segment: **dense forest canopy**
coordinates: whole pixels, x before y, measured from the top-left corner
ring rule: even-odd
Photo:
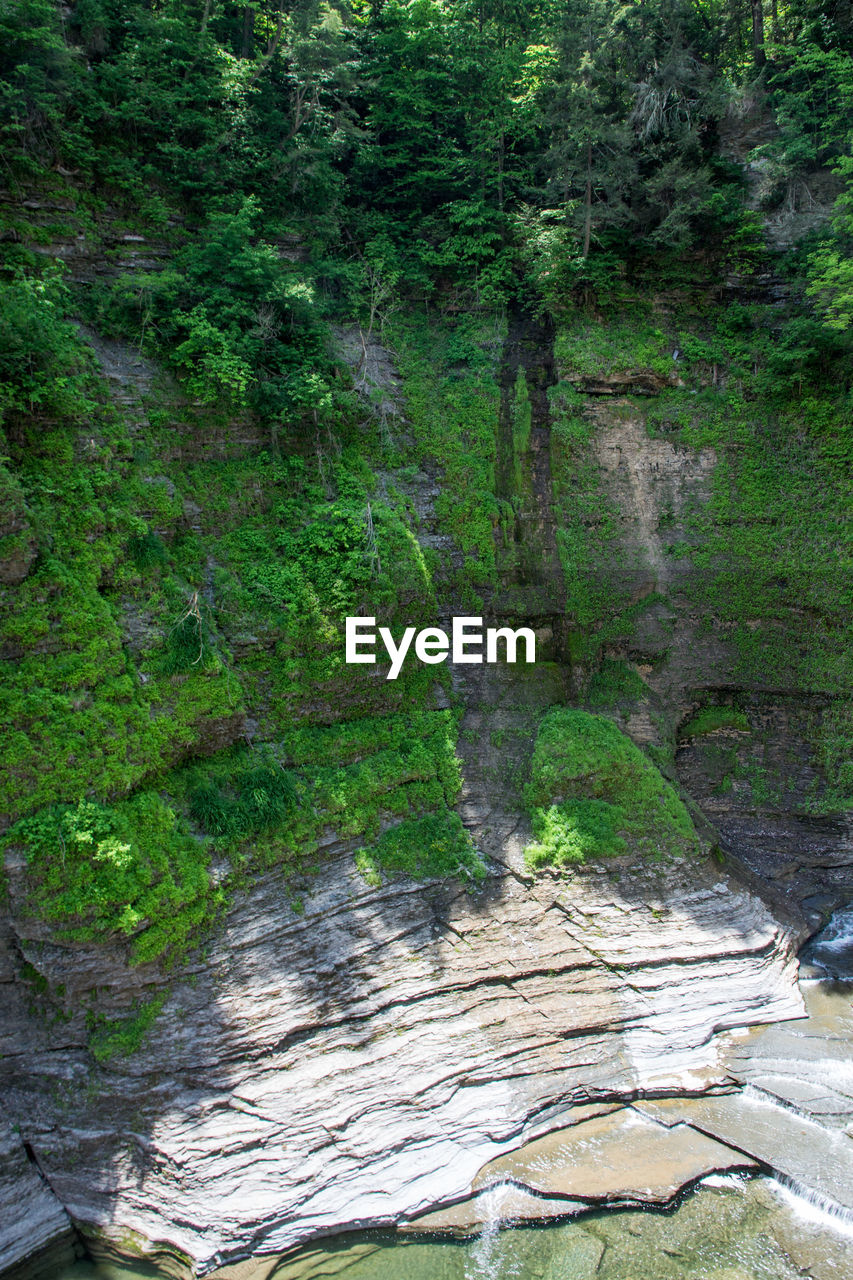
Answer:
[[[773,124],[756,132],[751,157],[762,166],[763,201],[772,209],[808,189],[809,173],[828,168],[839,176],[835,219],[793,262],[815,322],[799,336],[820,360],[847,329],[853,310],[851,157],[853,10],[848,2],[712,0],[377,0],[234,3],[229,0],[83,0],[68,6],[47,0],[0,0],[0,111],[4,180],[13,197],[44,177],[62,175],[86,193],[94,216],[105,201],[153,228],[193,227],[164,272],[127,278],[87,300],[100,322],[160,348],[203,397],[229,396],[272,420],[326,412],[336,393],[322,350],[322,324],[332,314],[357,314],[374,323],[401,297],[449,308],[498,307],[519,296],[554,309],[617,298],[624,279],[670,272],[693,255],[717,271],[758,262],[764,249],[758,215],[745,204],[743,170],[720,140],[734,111],[764,113]],[[13,226],[4,246],[11,310],[61,298],[56,280],[23,297],[20,272],[44,275],[32,254],[18,250]]]

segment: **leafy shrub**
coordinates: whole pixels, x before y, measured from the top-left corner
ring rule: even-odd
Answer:
[[[627,851],[626,840],[618,833],[625,817],[620,808],[602,800],[575,800],[567,805],[553,805],[547,809],[537,808],[534,812],[534,833],[539,839],[525,850],[525,859],[530,868],[537,869],[547,865],[562,866],[584,862],[587,858],[621,854]]]
[[[3,842],[24,847],[28,870],[30,909],[41,917],[62,923],[67,937],[99,940],[118,933],[136,935],[131,953],[136,961],[151,960],[188,946],[218,904],[207,874],[208,856],[204,845],[183,830],[174,812],[155,793],[142,793],[131,800],[110,806],[83,799],[75,805],[53,806],[15,824]]]
[[[0,284],[0,421],[10,413],[30,415],[36,411],[54,417],[81,420],[95,407],[88,395],[87,376],[92,355],[64,313],[69,305],[69,296],[58,271],[40,278],[18,277]]]
[[[332,408],[331,368],[310,282],[298,267],[282,260],[276,249],[259,235],[260,205],[254,196],[245,196],[236,210],[212,211],[203,232],[175,255],[174,262],[165,272],[126,274],[107,288],[96,287],[89,304],[99,325],[153,345],[182,376],[195,400],[209,404],[221,399],[236,407],[252,409],[268,421],[295,422],[310,411],[315,421]]]
[[[62,33],[64,21],[52,0],[17,0],[0,6],[0,142],[7,165],[25,173],[37,173],[55,146],[62,119],[62,99],[70,91],[82,69],[75,65]]]

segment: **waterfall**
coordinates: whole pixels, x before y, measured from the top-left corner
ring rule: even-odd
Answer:
[[[502,1212],[513,1189],[513,1184],[508,1181],[502,1181],[492,1186],[479,1197],[479,1205],[483,1213],[483,1225],[479,1235],[465,1261],[464,1280],[507,1280],[517,1274],[515,1267],[502,1265],[500,1237],[500,1229],[505,1220]]]
[[[843,979],[853,978],[853,907],[847,907],[834,913],[825,928],[808,943],[802,953],[802,957],[825,971],[828,976]]]
[[[786,1204],[798,1218],[815,1226],[836,1232],[853,1239],[853,1211],[837,1203],[830,1198],[807,1187],[786,1175],[777,1173],[767,1179],[776,1193]]]

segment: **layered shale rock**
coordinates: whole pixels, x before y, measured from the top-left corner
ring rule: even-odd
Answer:
[[[498,1213],[503,1222],[538,1221],[578,1214],[601,1205],[668,1204],[686,1186],[711,1173],[757,1169],[757,1165],[741,1153],[685,1125],[666,1127],[630,1107],[609,1106],[596,1115],[587,1114],[596,1108],[578,1107],[569,1112],[570,1127],[555,1131],[487,1164],[474,1181],[474,1195],[465,1202],[418,1217],[405,1226],[407,1231],[464,1233],[478,1230]]]
[[[249,1254],[275,1252],[346,1227],[405,1222],[469,1196],[484,1165],[612,1106],[623,1124],[625,1103],[734,1087],[725,1030],[802,1016],[793,952],[802,934],[711,859],[633,865],[619,858],[563,876],[530,876],[522,855],[529,833],[522,790],[536,723],[544,708],[569,702],[577,673],[566,661],[565,586],[557,556],[549,457],[551,356],[521,323],[506,345],[506,389],[524,382],[532,412],[516,538],[503,547],[510,587],[484,605],[483,614],[536,627],[543,659],[533,668],[467,668],[455,685],[465,713],[459,747],[465,780],[459,812],[491,868],[479,890],[400,878],[371,889],[355,871],[351,847],[327,837],[321,875],[300,886],[274,870],[245,890],[204,952],[168,978],[153,966],[128,967],[126,948],[70,944],[24,913],[26,867],[10,858],[11,917],[3,946],[0,1078],[12,1117],[57,1199],[94,1249],[146,1254],[179,1275],[200,1274]],[[621,510],[639,595],[677,581],[657,531],[664,506],[680,521],[691,499],[705,492],[714,457],[652,441],[620,409],[619,426],[603,419],[596,457]],[[547,1187],[516,1188],[515,1212],[536,1218],[543,1203],[633,1198],[661,1202],[706,1170],[751,1163],[727,1143],[694,1133],[687,1145],[656,1117],[633,1121],[667,1150],[654,1185],[601,1169],[594,1191],[566,1177],[557,1196]],[[159,1011],[137,1052],[98,1065],[88,1051],[92,1022],[130,1017],[141,1007]],[[423,545],[439,545],[434,500],[440,482],[426,469],[408,483]],[[652,682],[661,706],[683,708],[689,641]],[[516,474],[506,410],[501,422],[504,473]],[[640,707],[627,727],[640,742],[655,720]],[[120,389],[144,374],[115,362],[111,375]],[[367,352],[365,373],[384,386],[388,371]],[[60,1009],[47,1007],[43,992],[64,992]],[[659,625],[648,647],[663,643]],[[101,346],[104,368],[115,354]]]
[[[69,1021],[51,1026],[29,1013],[17,985],[3,1004],[3,1084],[11,1112],[57,1197],[87,1238],[130,1252],[146,1248],[187,1274],[254,1251],[276,1251],[334,1229],[400,1220],[464,1195],[485,1162],[565,1124],[566,1111],[580,1104],[719,1087],[728,1074],[716,1051],[720,1029],[800,1015],[790,937],[761,902],[711,864],[663,864],[638,871],[622,865],[536,881],[496,867],[479,892],[403,879],[369,890],[355,873],[348,850],[338,851],[295,915],[277,872],[266,877],[230,912],[225,930],[197,966],[179,975],[139,1053],[98,1068],[84,1049],[86,1007],[117,1008],[130,977],[118,954],[46,943],[42,931],[17,918],[11,947],[68,992]],[[155,973],[134,974],[154,994]]]

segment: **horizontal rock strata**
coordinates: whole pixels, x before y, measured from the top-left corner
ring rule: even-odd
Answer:
[[[0,1069],[11,1112],[60,1201],[85,1233],[134,1250],[143,1239],[187,1274],[255,1252],[279,1251],[317,1235],[360,1225],[397,1222],[464,1195],[483,1164],[562,1125],[572,1106],[724,1084],[727,1072],[716,1053],[719,1029],[801,1015],[791,940],[762,902],[708,863],[653,865],[639,872],[621,866],[535,881],[511,873],[493,874],[476,894],[442,884],[400,879],[369,890],[342,849],[328,864],[296,915],[277,872],[263,879],[234,907],[216,944],[169,988],[163,1009],[139,1052],[97,1069],[85,1049],[85,1016],[49,1027],[12,998],[0,1007],[7,1055]],[[97,985],[102,1009],[125,990],[130,973],[92,948],[49,946],[19,918],[14,946],[55,985],[64,981],[70,1010],[86,1008]],[[133,972],[151,995],[157,974]]]
[[[853,1143],[847,1135],[828,1130],[814,1121],[782,1107],[758,1092],[697,1099],[677,1099],[645,1101],[639,1104],[641,1111],[664,1123],[692,1126],[698,1130],[737,1147],[771,1169],[846,1211],[853,1212]]]
[[[757,1165],[741,1153],[685,1125],[666,1127],[632,1108],[616,1107],[564,1129],[557,1130],[487,1164],[474,1180],[474,1196],[460,1204],[423,1215],[406,1224],[407,1231],[466,1233],[498,1218],[503,1222],[538,1221],[577,1214],[597,1205],[668,1204],[686,1186],[711,1173],[757,1169]]]

